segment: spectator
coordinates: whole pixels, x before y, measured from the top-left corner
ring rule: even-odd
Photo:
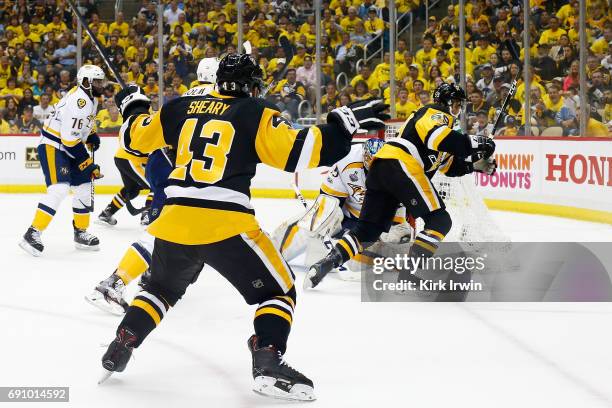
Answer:
[[[367,64],[363,64],[360,70],[360,73],[353,78],[350,83],[351,87],[355,87],[358,81],[364,81],[367,85],[368,90],[372,90],[374,88],[378,88],[378,82],[376,76],[372,75],[372,71]]]
[[[421,108],[422,107],[431,103],[431,96],[429,92],[424,90],[419,93],[419,104],[417,105],[417,109]]]
[[[548,89],[548,93],[542,97],[546,110],[548,111],[547,114],[550,117],[554,119],[558,113],[565,104],[564,98],[562,96],[560,92],[561,90],[558,85],[552,84]]]
[[[380,89],[384,89],[389,85],[390,75],[390,52],[385,52],[382,62],[376,66],[372,75],[376,78],[376,87]]]
[[[20,102],[23,97],[23,90],[16,87],[16,77],[9,77],[7,81],[6,87],[0,90],[0,107],[7,107],[9,101],[15,102],[15,107]]]
[[[107,133],[114,133],[118,131],[121,126],[123,122],[122,118],[117,107],[114,104],[108,108],[108,115],[99,125],[99,131]]]
[[[316,83],[316,70],[313,64],[312,57],[309,55],[305,56],[303,66],[298,67],[296,70],[296,80],[304,85],[307,91],[307,94],[312,103],[314,100],[315,89]]]
[[[183,37],[178,37],[175,45],[170,48],[169,57],[170,61],[174,63],[177,73],[181,78],[185,78],[189,72],[190,65],[193,60],[192,50],[191,46],[185,43]],[[175,28],[180,28],[180,25]]]
[[[399,90],[398,101],[395,106],[397,119],[407,119],[413,112],[417,110],[417,106],[412,102],[408,100],[408,90],[404,88]]]
[[[434,41],[433,38],[428,36],[423,39],[423,48],[418,51],[415,56],[416,61],[424,70],[428,70],[431,62],[436,56],[437,49],[433,48]]]
[[[53,53],[51,60],[55,65],[56,69],[70,69],[75,70],[76,60],[76,46],[72,44],[69,44],[66,37],[63,35],[59,41],[59,46]]]
[[[19,114],[23,114],[24,109],[29,106],[33,108],[34,106],[38,105],[38,103],[34,98],[32,90],[29,88],[27,88],[23,90],[23,97],[20,101],[18,105],[18,112]]]
[[[488,111],[482,110],[476,112],[476,119],[470,133],[478,136],[482,136],[489,137],[493,128],[493,124],[489,124],[488,117]]]
[[[370,34],[374,36],[380,35],[383,31],[385,27],[385,23],[378,16],[378,9],[374,6],[369,6],[367,14],[367,18],[364,24],[365,26],[365,30]]]
[[[355,69],[355,65],[358,60],[362,58],[363,54],[363,49],[359,46],[353,43],[350,39],[350,34],[346,32],[342,34],[342,44],[338,45],[335,50],[336,56],[336,60],[338,64],[336,71],[339,72],[343,72],[350,76],[354,75]]]
[[[353,33],[358,22],[364,22],[357,14],[357,9],[352,6],[348,8],[348,15],[340,20],[340,25],[344,32],[348,33],[349,35]]]
[[[591,83],[588,89],[587,94],[588,100],[592,108],[599,109],[603,109],[605,106],[605,94],[606,89],[609,89],[609,86],[604,83],[603,73],[599,70],[596,71],[591,74]]]
[[[40,123],[44,123],[53,112],[54,110],[53,106],[50,105],[50,97],[46,94],[42,94],[39,99],[40,103],[33,108],[33,115]]]
[[[496,53],[496,49],[490,45],[488,36],[477,36],[476,41],[477,45],[472,52],[472,59],[471,61],[474,66],[482,65],[488,62],[490,58],[490,55]]]
[[[547,44],[551,46],[557,44],[561,36],[567,34],[567,31],[559,27],[559,19],[556,17],[552,17],[549,21],[550,28],[543,31],[539,39],[538,44]]]
[[[10,98],[6,101],[5,118],[7,121],[12,127],[16,127],[19,117],[17,109],[17,103],[14,99]]]
[[[482,66],[481,71],[481,79],[476,83],[476,87],[482,92],[484,98],[487,99],[491,96],[491,94],[495,92],[493,76],[493,69],[491,64],[487,63]]]
[[[5,120],[5,110],[1,109],[0,110],[0,134],[11,134],[16,132],[16,130],[9,122]]]
[[[487,115],[494,115],[490,106],[484,100],[482,91],[477,88],[470,93],[470,101],[466,107],[466,118],[467,116],[469,126],[471,127],[475,126],[477,113],[481,111],[487,112]]]
[[[33,110],[32,106],[28,105],[24,110],[22,114],[18,116],[15,127],[19,133],[33,133],[35,134],[40,132],[42,125],[33,115]]]
[[[588,120],[586,128],[586,134],[580,136],[587,137],[612,137],[612,135],[609,130],[607,126],[593,116],[601,117],[595,112],[590,111],[588,116]],[[580,107],[578,107],[576,114],[576,120],[578,129],[580,126]]]
[[[500,129],[497,133],[496,136],[517,136],[518,134],[518,129],[516,125],[516,119],[513,117],[515,116],[507,115],[504,120],[504,122],[505,126]]]
[[[145,95],[149,96],[150,97],[154,95],[158,95],[159,93],[159,88],[157,84],[157,78],[153,75],[151,75],[146,77],[146,84],[144,88],[143,88]]]
[[[356,101],[368,99],[372,97],[369,92],[368,86],[366,82],[364,80],[360,80],[358,81],[357,81],[353,88],[354,88],[354,92],[353,99]]]
[[[178,96],[183,95],[188,89],[183,83],[183,81],[180,76],[175,76],[172,81],[172,86]]]
[[[177,0],[171,0],[168,7],[163,14],[164,19],[169,25],[173,25],[174,23],[178,22],[180,14],[184,14],[184,11],[178,7]]]
[[[366,30],[363,22],[359,21],[355,26],[354,32],[350,34],[350,38],[353,43],[363,46],[365,46],[371,38],[371,36]]]
[[[534,72],[540,76],[543,80],[548,81],[557,76],[557,65],[553,58],[549,57],[549,47],[548,43],[538,44],[538,53],[532,64],[534,68]]]
[[[580,79],[579,78],[579,60],[573,60],[570,66],[569,74],[565,78],[563,84],[563,90],[568,91],[570,87],[575,86],[579,86]]]
[[[326,85],[326,93],[322,96],[321,100],[322,112],[329,112],[335,108],[340,106],[340,98],[337,92],[336,86],[333,82]]]
[[[273,88],[272,94],[269,98],[272,102],[277,104],[281,111],[287,111],[293,120],[297,119],[298,115],[298,104],[304,99],[306,91],[302,83],[296,81],[296,70],[290,67],[286,73],[286,79],[280,80],[274,89]]]

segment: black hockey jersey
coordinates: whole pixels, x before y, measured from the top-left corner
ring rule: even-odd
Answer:
[[[461,176],[471,171],[471,167],[464,160],[472,155],[472,144],[468,136],[453,129],[455,119],[443,105],[429,104],[412,113],[398,131],[397,137],[388,139],[386,144],[376,153],[375,158],[399,159],[414,172],[423,171],[430,180],[438,170],[450,177]]]
[[[167,241],[191,245],[216,242],[238,234],[259,229],[250,200],[250,185],[258,163],[262,162],[273,167],[291,172],[331,164],[346,155],[350,148],[350,140],[336,123],[295,130],[284,120],[275,106],[259,98],[236,98],[213,92],[207,95],[184,96],[166,103],[155,115],[141,114],[130,117],[121,129],[122,142],[127,150],[136,153],[147,153],[165,146],[172,146],[177,152],[176,165],[169,178],[169,185],[165,190],[168,199],[161,215],[147,230],[153,235]]]

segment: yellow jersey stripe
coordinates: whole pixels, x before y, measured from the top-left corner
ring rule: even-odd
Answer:
[[[423,233],[425,233],[429,235],[432,235],[440,240],[443,240],[445,236],[437,231],[431,229],[428,229],[423,231]]]
[[[285,312],[275,308],[269,307],[263,307],[265,308],[258,309],[255,314],[255,317],[262,316],[260,315],[267,314],[273,314],[278,316],[281,317],[289,322],[289,324],[292,324],[292,319],[291,315]]]
[[[80,139],[72,140],[67,140],[63,138],[61,138],[61,140],[62,144],[69,147],[73,147],[82,141]]]
[[[266,234],[262,232],[252,241],[257,245],[274,269],[271,273],[276,272],[285,284],[289,291],[293,286],[293,280],[288,269],[286,267],[282,257]]]
[[[149,314],[154,321],[157,326],[161,322],[161,318],[158,313],[151,305],[144,301],[140,299],[136,299],[132,302],[131,306],[137,307],[142,309],[148,314]]]
[[[308,166],[308,168],[314,168],[319,165],[322,145],[323,143],[321,130],[318,127],[314,126],[309,129],[311,133],[314,138],[314,144],[312,150],[312,152]]]
[[[60,132],[54,130],[47,126],[46,126],[42,129],[45,131],[59,138],[61,137]]]
[[[342,171],[343,172],[346,170],[353,168],[359,168],[359,169],[363,168],[363,162],[352,162],[345,166]]]
[[[47,159],[47,163],[50,177],[51,184],[57,184],[57,176],[56,163],[55,156],[56,150],[53,146],[45,145]]]
[[[340,191],[335,190],[324,183],[325,184],[322,184],[320,188],[324,193],[332,196],[339,197],[343,198],[348,197],[349,193],[338,192]]]
[[[299,228],[297,225],[293,225],[290,229],[290,231],[286,239],[282,244],[281,248],[281,252],[285,251],[291,244],[296,234],[299,230]]]
[[[290,303],[292,308],[294,309],[295,308],[295,304],[292,298],[288,296],[276,296],[279,298],[285,300],[289,303]]]

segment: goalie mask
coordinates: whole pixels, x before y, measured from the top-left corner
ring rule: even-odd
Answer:
[[[385,142],[380,139],[372,138],[366,140],[363,145],[363,158],[364,170],[368,171],[372,162],[374,155],[381,149]]]

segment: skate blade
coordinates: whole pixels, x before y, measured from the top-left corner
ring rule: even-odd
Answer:
[[[297,401],[315,401],[316,399],[313,387],[303,384],[295,384],[288,392],[275,386],[276,378],[261,376],[254,379],[253,391],[263,396],[269,397],[282,400]]]
[[[90,295],[84,296],[85,301],[97,308],[105,312],[118,316],[122,316],[125,314],[125,310],[119,305],[115,303],[109,302],[105,299],[103,295],[98,292],[95,292]]]
[[[78,243],[75,242],[75,248],[80,250],[89,251],[99,251],[99,245],[97,245],[91,246]]]
[[[19,241],[19,247],[29,254],[35,257],[40,257],[42,254],[42,252],[36,249],[24,240]]]
[[[103,369],[103,373],[97,383],[99,385],[103,384],[106,380],[111,377],[114,372],[109,370]]]
[[[102,225],[108,227],[112,227],[116,225],[117,223],[118,222],[113,223],[107,222],[99,219],[95,219],[94,222],[95,224]]]

